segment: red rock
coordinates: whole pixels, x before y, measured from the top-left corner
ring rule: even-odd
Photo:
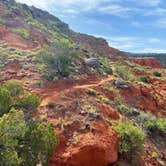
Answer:
[[[150,58],[130,58],[131,61],[138,64],[142,66],[147,66],[155,68],[163,68],[163,66],[160,62],[160,61],[152,57],[148,57]]]

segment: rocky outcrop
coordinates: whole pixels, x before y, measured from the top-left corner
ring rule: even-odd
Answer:
[[[148,66],[154,68],[163,68],[163,66],[160,62],[160,61],[152,57],[146,57],[148,58],[144,57],[142,58],[130,58],[131,61],[138,64],[142,66]]]
[[[154,80],[153,85],[152,85],[148,87],[144,86],[130,87],[126,89],[121,90],[121,95],[124,96],[125,99],[127,103],[132,104],[132,106],[133,106],[140,109],[140,110],[149,111],[156,115],[157,116],[166,116],[165,107],[166,100],[166,96],[165,83],[161,81],[159,82]]]

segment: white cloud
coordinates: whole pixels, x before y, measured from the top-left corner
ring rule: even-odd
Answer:
[[[130,24],[135,27],[140,27],[141,25],[139,22],[135,21],[134,21]]]
[[[161,40],[157,38],[151,38],[147,40],[150,42],[148,43],[157,43],[161,42]]]
[[[103,13],[117,16],[121,16],[122,17],[126,16],[126,13],[128,15],[130,11],[131,13],[132,9],[118,5],[108,5],[110,6],[100,7],[98,10],[98,11]]]
[[[140,52],[147,53],[145,52],[150,53],[166,53],[166,49],[162,49],[150,48],[146,48],[144,49]]]
[[[157,20],[155,23],[156,26],[160,28],[166,28],[166,19],[164,18]]]
[[[161,2],[161,0],[129,0],[127,1],[134,2],[139,5],[149,7],[153,7],[158,6]]]
[[[166,9],[158,7],[152,10],[145,11],[144,14],[146,16],[159,16],[166,15]]]

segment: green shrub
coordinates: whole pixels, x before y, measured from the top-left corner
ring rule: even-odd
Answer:
[[[109,104],[110,102],[110,100],[102,95],[99,95],[99,97],[100,101],[106,104]]]
[[[70,47],[72,45],[70,41],[67,39],[64,38],[60,40],[60,42],[63,46],[68,47]]]
[[[27,112],[32,112],[36,110],[40,104],[40,100],[41,101],[39,97],[34,94],[26,94],[22,100],[21,99],[17,105],[19,107],[23,109]]]
[[[22,165],[27,166],[35,166],[40,163],[44,166],[47,166],[50,158],[53,154],[56,146],[58,145],[59,141],[58,136],[55,134],[53,125],[47,125],[46,123],[40,122],[31,121],[27,128],[24,139],[23,143],[24,146],[18,149],[20,155],[23,160],[22,163]]]
[[[0,116],[4,115],[2,114],[8,113],[13,104],[13,100],[11,96],[9,91],[8,90],[4,88],[0,88]]]
[[[156,72],[153,73],[153,75],[157,77],[161,77],[163,75],[161,73],[156,71]]]
[[[166,120],[164,119],[155,119],[157,120],[153,120],[149,121],[151,120],[145,122],[144,126],[151,132],[154,133],[158,132],[159,134],[166,135]]]
[[[130,109],[130,107],[129,109],[126,105],[120,104],[117,108],[120,113],[123,114],[128,114],[132,112]]]
[[[89,88],[88,87],[87,92],[89,95],[93,95],[93,96],[97,95],[97,93],[95,89]]]
[[[25,120],[24,114],[23,111],[12,109],[9,113],[1,117],[0,118],[0,165],[7,166],[7,165],[14,166],[24,165],[25,166],[35,166],[40,163],[44,166],[48,164],[48,161],[53,154],[54,150],[57,145],[59,141],[57,136],[54,131],[54,127],[51,125],[46,125],[45,123],[41,122],[37,122],[30,120],[28,120],[28,124]]]
[[[19,34],[26,39],[28,39],[30,36],[30,34],[28,30],[21,28],[17,28],[19,29],[15,29],[13,30],[14,32]]]
[[[77,54],[71,49],[67,47],[58,44],[56,45],[51,47],[41,52],[40,53],[38,57],[39,61],[44,64],[47,68],[49,75],[51,74],[51,78],[52,80],[55,76],[62,77],[68,77],[72,71],[72,65],[74,58],[77,58]]]
[[[147,76],[142,76],[141,75],[140,80],[145,83],[149,83],[149,77]]]
[[[5,83],[4,87],[5,85],[5,87],[9,92],[12,97],[16,97],[24,93],[23,85],[21,83],[14,81],[10,81],[6,83]]]
[[[0,25],[4,25],[6,22],[4,19],[0,19]]]
[[[159,157],[158,153],[156,152],[152,152],[152,157],[156,159],[160,158]]]
[[[143,145],[145,141],[146,137],[145,133],[139,128],[134,126],[130,123],[123,123],[121,122],[117,124],[119,125],[113,126],[113,129],[120,135],[122,139],[119,145],[119,153],[121,154],[125,154],[129,156],[132,156],[136,154],[137,152],[142,150],[143,149]]]
[[[127,81],[134,81],[135,80],[135,76],[132,74],[128,67],[124,66],[116,66],[116,71],[120,77]]]

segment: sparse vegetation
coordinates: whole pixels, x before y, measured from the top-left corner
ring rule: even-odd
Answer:
[[[87,92],[89,95],[93,95],[93,96],[97,95],[97,93],[95,89],[89,88],[88,87]]]
[[[141,75],[140,80],[145,83],[149,83],[149,77],[147,76],[142,76]]]
[[[126,154],[130,157],[131,157],[137,153],[138,151],[142,151],[143,149],[143,145],[145,142],[146,137],[145,133],[139,128],[132,125],[134,124],[128,123],[123,123],[121,122],[116,125],[112,128],[121,136],[122,139],[119,145],[119,153],[122,154]]]
[[[164,119],[156,119],[158,120],[153,120],[145,122],[144,126],[152,133],[157,133],[157,132],[162,135],[165,135],[166,137],[166,120]]]
[[[127,81],[134,81],[135,80],[135,76],[133,75],[128,67],[124,66],[116,66],[116,71],[121,78]]]
[[[5,25],[6,21],[4,19],[0,19],[0,25]]]
[[[29,31],[25,29],[20,29],[22,28],[18,29],[20,28],[12,30],[14,31],[14,32],[19,34],[26,39],[27,39],[31,36],[30,35]]]
[[[157,77],[162,77],[162,73],[156,71],[152,74]]]

